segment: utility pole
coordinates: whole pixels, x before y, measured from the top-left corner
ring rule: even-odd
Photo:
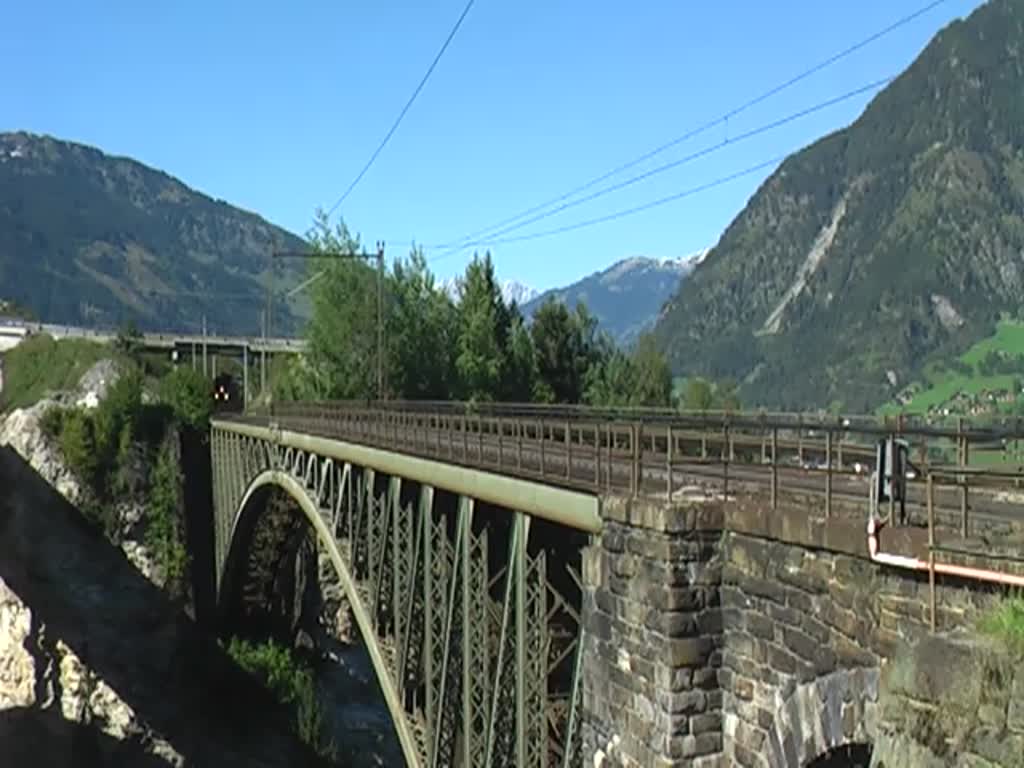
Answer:
[[[378,401],[384,400],[383,355],[383,291],[384,269],[384,245],[382,240],[377,242],[377,258],[378,274],[377,287],[378,291],[377,302],[377,385]]]
[[[273,253],[273,258],[292,258],[314,260],[322,259],[363,260],[367,261],[376,260],[377,264],[377,339],[376,362],[377,396],[378,400],[385,400],[384,375],[384,313],[383,309],[384,295],[384,241],[378,241],[376,253],[336,252],[322,252],[318,253],[283,251],[277,251]]]
[[[261,392],[266,401],[272,417],[272,396],[268,390],[267,373],[267,339],[269,331],[270,317],[270,312],[272,304],[272,293],[273,259],[276,242],[276,237],[271,246],[267,267],[266,284],[266,293],[265,306],[262,317],[263,348],[261,352]]]
[[[243,349],[243,407],[247,409],[249,402],[249,340],[245,338]]]
[[[261,330],[263,345],[260,351],[260,389],[261,397],[266,397],[266,344],[267,334],[266,319],[267,317],[265,309],[261,314]]]
[[[208,361],[207,357],[208,353],[207,334],[207,322],[205,312],[202,316],[202,348],[203,370],[204,376],[208,376]]]

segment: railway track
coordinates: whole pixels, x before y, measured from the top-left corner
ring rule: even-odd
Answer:
[[[428,412],[375,417],[372,412],[351,413],[349,419],[323,416],[297,409],[268,415],[249,413],[232,418],[252,424],[347,441],[593,493],[633,493],[660,497],[692,491],[719,494],[753,494],[765,497],[766,503],[787,506],[821,504],[823,513],[867,516],[874,447],[849,441],[837,450],[823,447],[820,440],[788,438],[774,441],[775,462],[766,461],[767,437],[737,434],[727,445],[721,433],[686,429],[651,434],[645,442],[621,427],[608,427],[605,433],[601,424],[546,424],[537,418],[519,419],[513,417],[444,423],[444,417]],[[939,524],[960,526],[965,518],[999,528],[1024,523],[1024,477],[1005,476],[996,484],[970,486],[956,478],[934,484],[934,502]],[[921,520],[928,510],[925,477],[918,475],[908,480],[905,509],[909,517]]]

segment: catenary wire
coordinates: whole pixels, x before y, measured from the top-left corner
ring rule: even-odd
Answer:
[[[491,245],[525,241],[555,235],[627,216],[686,197],[757,171],[773,164],[798,151],[794,149],[789,153],[699,186],[652,201],[597,217],[547,230],[509,237],[482,240],[470,245]],[[997,70],[1009,63],[1015,63],[1019,60],[1014,53],[1009,52],[987,65],[976,70],[972,73],[977,76]],[[454,253],[450,252],[434,258],[433,262]],[[719,144],[708,149],[718,149],[725,145]]]
[[[787,157],[787,153],[772,158],[728,175],[720,177],[712,181],[649,202],[601,216],[547,230],[488,241],[491,245],[525,241],[559,234],[621,218],[638,213],[703,192],[764,169],[779,163]]]
[[[883,87],[893,80],[894,75],[873,82],[786,116],[710,146],[617,183],[598,190],[585,197],[564,203],[560,206],[498,231],[479,243],[468,243],[467,247],[492,242],[508,233],[566,210],[622,189],[711,154],[727,147],[749,139],[865,93]]]
[[[471,245],[470,241],[551,206],[562,202],[589,189],[594,186],[663,152],[695,137],[761,103],[880,39],[944,4],[948,0],[932,0],[934,1],[897,20],[886,27],[836,53],[793,77],[732,109],[722,115],[699,126],[678,137],[667,142],[561,195],[534,206],[494,224],[444,244],[445,249],[458,249],[456,253]],[[449,255],[443,252],[438,258]]]
[[[833,98],[823,101],[774,121],[764,124],[731,139],[727,139],[678,159],[598,190],[585,197],[564,203],[556,208],[536,215],[520,223],[511,225],[481,240],[466,243],[458,248],[447,250],[431,259],[432,263],[456,254],[469,247],[519,241],[515,238],[502,238],[508,233],[566,210],[635,184],[654,176],[714,153],[728,147],[845,101],[872,90],[877,90],[893,80],[893,75],[873,82]]]
[[[392,125],[365,165],[341,196],[329,210],[327,214],[328,219],[347,198],[367,172],[396,130],[429,78],[454,37],[475,1],[469,0],[468,1],[461,14],[418,85]]]

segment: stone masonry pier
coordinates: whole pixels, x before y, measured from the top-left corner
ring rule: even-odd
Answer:
[[[837,746],[874,743],[877,731],[880,670],[898,650],[930,633],[928,575],[878,565],[869,558],[864,520],[816,519],[806,513],[771,509],[758,500],[664,502],[607,497],[602,504],[604,528],[584,554],[584,660],[582,732],[586,765],[609,767],[723,766],[801,768]],[[989,597],[984,584],[937,581],[938,626],[949,629],[965,625]],[[921,536],[892,530],[882,541],[884,549],[917,555]]]

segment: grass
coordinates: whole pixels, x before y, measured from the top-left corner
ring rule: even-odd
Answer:
[[[240,667],[259,679],[281,703],[294,708],[296,720],[295,725],[299,738],[316,752],[321,757],[333,762],[337,757],[337,746],[330,734],[324,710],[318,696],[315,679],[312,668],[298,659],[291,650],[272,641],[253,643],[233,636],[226,648],[227,652]]]
[[[966,374],[950,370],[941,370],[936,363],[929,364],[924,371],[924,381],[919,383],[921,387],[908,404],[887,403],[878,410],[882,414],[890,414],[902,411],[908,413],[924,413],[949,401],[959,392],[978,394],[985,390],[1007,390],[1012,388],[1015,379],[1023,377],[1010,374],[998,374],[986,376],[979,373],[981,361],[991,352],[999,352],[1012,356],[1024,354],[1024,322],[1006,319],[999,321],[995,334],[974,344],[958,358],[959,362],[972,366],[974,373]]]
[[[73,389],[83,374],[99,360],[119,357],[117,351],[110,346],[82,339],[68,339],[56,340],[46,335],[33,335],[5,354],[3,391],[0,401],[0,412],[29,406],[39,401],[49,392]]]
[[[1024,454],[1019,444],[1013,443],[1007,453],[1000,450],[972,450],[969,456],[969,464],[973,466],[995,468],[1004,468],[1020,466],[1024,466]]]
[[[979,621],[979,628],[983,633],[1001,640],[1012,650],[1018,654],[1024,655],[1024,596],[1018,594],[1004,599],[984,614]]]

